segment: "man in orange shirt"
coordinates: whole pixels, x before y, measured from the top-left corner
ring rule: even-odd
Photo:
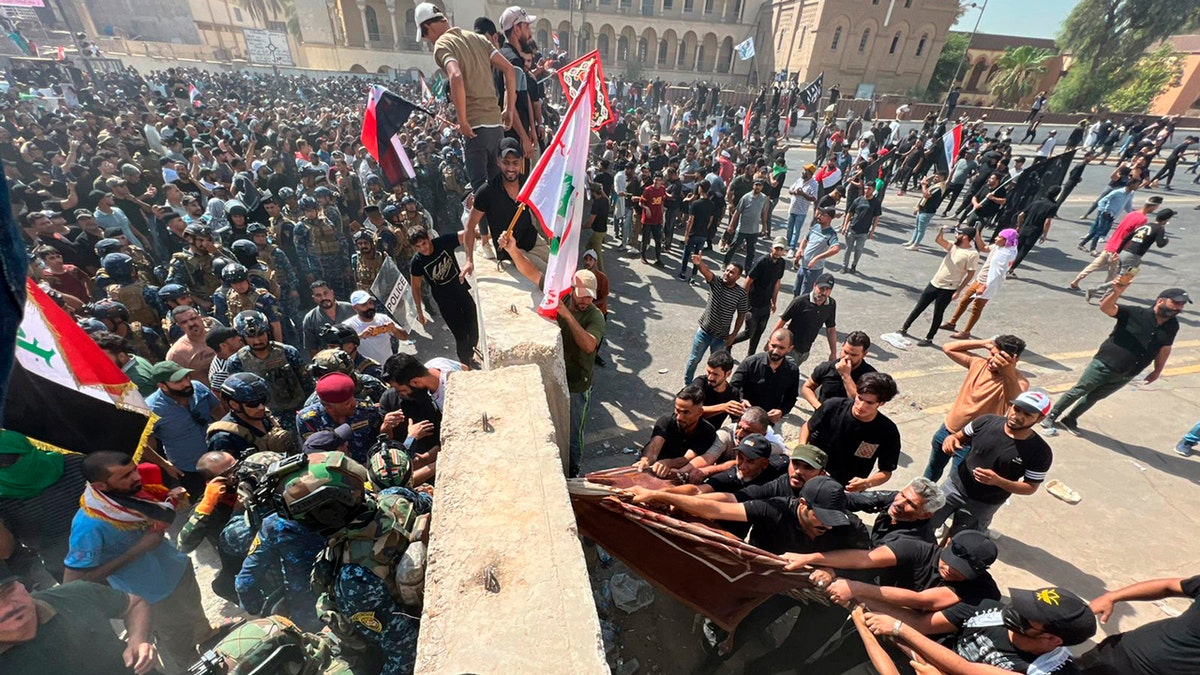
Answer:
[[[932,438],[930,458],[924,472],[925,477],[935,482],[940,479],[953,454],[956,466],[969,451],[969,444],[949,454],[945,450],[946,439],[963,428],[974,419],[985,414],[1004,414],[1011,400],[1029,387],[1028,379],[1017,371],[1016,365],[1026,345],[1022,339],[1012,335],[1001,335],[991,340],[958,340],[945,343],[943,352],[954,362],[969,370],[943,423]],[[989,352],[987,358],[970,352],[982,348]]]

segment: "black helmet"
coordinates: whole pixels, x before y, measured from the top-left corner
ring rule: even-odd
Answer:
[[[266,316],[261,312],[254,310],[245,310],[234,317],[234,328],[243,338],[248,337],[266,334],[271,330]]]
[[[96,242],[94,249],[96,255],[102,259],[110,254],[119,253],[123,247],[119,240],[112,238],[106,238]]]
[[[104,320],[118,318],[125,322],[130,322],[130,314],[128,308],[122,303],[112,300],[101,300],[90,305],[90,312],[93,318]]]
[[[106,273],[113,279],[121,279],[133,277],[133,262],[131,257],[122,253],[110,253],[102,258],[102,265]]]
[[[234,202],[227,207],[227,215],[236,215],[247,216],[249,211],[245,204],[238,202]]]
[[[396,204],[388,204],[381,209],[381,213],[384,218],[389,221],[400,216],[401,214],[401,210]]]
[[[401,208],[410,204],[417,204],[419,208],[419,203],[417,199],[411,195],[407,194],[401,198],[400,202]]]
[[[278,190],[276,196],[279,201],[286,201],[291,199],[295,197],[295,192],[292,188],[288,187],[283,187]]]
[[[259,234],[264,234],[268,233],[268,229],[266,225],[258,222],[248,224],[246,232],[252,236]]]
[[[158,293],[159,299],[164,302],[173,300],[177,300],[188,294],[188,291],[183,285],[172,283],[168,283],[159,288]]]
[[[265,380],[257,374],[246,372],[238,372],[228,376],[217,389],[230,400],[243,404],[250,403],[265,402],[269,396],[269,389]]]
[[[319,330],[318,337],[322,344],[339,347],[347,343],[360,344],[360,338],[356,331],[352,328],[343,324],[327,324]]]
[[[312,196],[303,196],[298,201],[298,206],[302,211],[313,210],[320,210],[320,206]]]
[[[242,239],[233,243],[230,248],[238,262],[242,265],[249,266],[256,264],[258,255],[258,250],[257,246],[253,241]],[[225,279],[224,270],[221,277]],[[226,271],[230,268],[226,266]]]
[[[220,277],[225,266],[231,263],[232,261],[225,257],[215,257],[212,261],[211,268],[214,275]]]
[[[248,280],[248,270],[244,265],[237,263],[231,263],[224,266],[221,272],[221,278],[224,283],[231,284]]]
[[[333,198],[334,195],[333,190],[326,186],[321,186],[316,188],[313,192],[313,196],[319,198]]]

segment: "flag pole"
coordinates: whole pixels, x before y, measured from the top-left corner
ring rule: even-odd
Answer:
[[[508,226],[505,233],[510,236],[518,220],[524,212],[526,208],[526,204],[524,202],[520,202],[517,209]]]

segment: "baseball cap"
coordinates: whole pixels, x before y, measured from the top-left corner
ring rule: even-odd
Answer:
[[[1095,635],[1097,628],[1095,618],[1086,601],[1070,591],[1059,587],[1047,587],[1033,590],[1010,589],[1011,606],[1022,619],[1036,621],[1042,624],[1045,631],[1061,638],[1065,646],[1072,646],[1083,642]]]
[[[352,427],[348,424],[343,424],[332,430],[325,429],[315,432],[304,441],[303,447],[304,453],[327,452],[338,451],[341,446],[351,440],[353,433]]]
[[[583,253],[583,258],[591,257],[592,258],[598,260],[598,256],[595,250],[589,249]]]
[[[334,404],[344,403],[354,398],[355,380],[350,376],[339,371],[322,376],[316,383],[316,393],[321,403]]]
[[[350,296],[349,300],[352,305],[357,305],[366,304],[371,298],[371,294],[364,290],[355,290]]]
[[[442,10],[432,3],[428,2],[422,2],[417,5],[414,10],[414,23],[419,27],[429,21],[440,18],[445,19]]]
[[[764,185],[764,187],[767,183],[766,179],[760,177],[754,179],[753,182],[754,185]]]
[[[965,226],[958,226],[956,229],[956,233],[960,235],[966,236],[973,239],[976,235],[977,231],[975,227]]]
[[[806,482],[799,495],[813,511],[822,525],[830,528],[847,525],[851,522],[846,511],[846,499],[843,486],[835,480],[827,476],[818,476]]]
[[[825,452],[816,446],[807,444],[798,444],[793,447],[789,453],[790,460],[796,460],[803,461],[815,469],[824,469],[827,462],[827,456]]]
[[[823,272],[818,278],[815,284],[816,287],[827,288],[832,288],[835,284],[835,279],[831,273],[827,272]]]
[[[1033,389],[1022,393],[1010,402],[1012,405],[1028,412],[1044,416],[1050,412],[1052,405],[1052,400],[1048,393],[1042,390]]]
[[[1170,288],[1164,290],[1158,294],[1157,298],[1166,298],[1178,303],[1191,304],[1192,302],[1188,294],[1184,289],[1178,288]]]
[[[782,236],[775,238],[772,244],[772,248],[779,248],[786,249],[788,244],[786,237]]]
[[[512,29],[516,24],[521,23],[532,24],[537,20],[537,16],[529,15],[521,6],[510,6],[503,11],[500,17],[500,30],[506,32]]]
[[[1168,208],[1162,209],[1155,212],[1155,218],[1157,222],[1165,222],[1177,214],[1176,210]]]
[[[519,157],[523,157],[523,150],[520,143],[517,139],[505,137],[501,142],[499,150],[499,156],[504,157],[513,154]]]
[[[75,209],[73,213],[76,220],[84,218],[95,219],[92,211],[88,209],[84,208]]]
[[[1163,202],[1163,197],[1160,195],[1154,195],[1147,198],[1147,203],[1150,204],[1161,205]]]
[[[574,273],[573,285],[577,287],[586,295],[594,299],[597,299],[597,293],[598,281],[594,273],[589,270],[579,270]]]
[[[772,453],[772,444],[762,434],[751,434],[742,439],[736,449],[737,452],[745,456],[749,459],[761,459],[770,457]]]
[[[812,163],[808,163],[803,166],[804,171],[814,172],[817,170],[817,166]]]
[[[158,384],[162,384],[170,382],[178,382],[186,378],[193,370],[184,367],[175,362],[169,360],[160,362],[152,366],[150,374],[153,381]]]
[[[831,218],[835,218],[837,216],[837,212],[835,208],[830,207],[826,207],[817,209],[818,212]]]
[[[995,543],[981,532],[974,530],[963,530],[953,536],[948,546],[943,548],[940,556],[942,561],[960,573],[969,580],[975,579],[991,565],[998,558],[998,549]]]

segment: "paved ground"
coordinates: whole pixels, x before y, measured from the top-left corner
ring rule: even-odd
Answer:
[[[1051,441],[1057,457],[1052,474],[1083,494],[1083,502],[1071,507],[1044,492],[1011,501],[994,520],[1001,555],[994,572],[1002,587],[1031,587],[1046,582],[1060,584],[1090,598],[1108,589],[1151,577],[1195,574],[1200,554],[1191,534],[1200,520],[1200,459],[1177,457],[1170,448],[1200,416],[1196,393],[1200,383],[1200,310],[1189,306],[1164,378],[1151,386],[1132,386],[1098,405],[1082,419],[1083,437],[1062,434]],[[683,385],[683,369],[704,298],[700,288],[670,278],[674,271],[647,266],[610,248],[605,251],[612,288],[606,354],[611,366],[598,372],[594,401],[601,401],[588,423],[585,469],[630,464],[635,457],[621,451],[645,443],[654,418],[671,410],[672,395]],[[877,238],[869,243],[856,277],[845,277],[834,264],[839,334],[864,329],[875,341],[868,359],[898,380],[902,395],[883,409],[900,427],[905,445],[900,469],[890,482],[900,486],[923,470],[930,441],[964,373],[935,347],[900,350],[878,340],[880,335],[897,329],[939,262],[936,252],[913,253],[901,248],[910,231],[915,198],[887,195]],[[1088,225],[1070,218],[1055,220],[1048,243],[1034,251],[1021,266],[1021,278],[1010,280],[987,308],[975,334],[1014,333],[1030,345],[1020,365],[1033,384],[1057,394],[1070,387],[1109,330],[1113,321],[1065,286],[1090,259],[1074,249]],[[654,604],[631,617],[615,612],[625,659],[637,658],[644,672],[691,672],[701,660],[690,611],[660,592]],[[1180,211],[1169,227],[1171,245],[1147,254],[1142,272],[1125,296],[1130,303],[1150,303],[1163,287],[1191,285],[1198,294],[1197,277],[1185,272],[1199,261],[1200,193],[1188,174],[1177,179],[1174,192],[1159,191],[1167,205]],[[1093,167],[1062,210],[1064,216],[1080,216],[1103,187],[1111,168]],[[1172,601],[1122,608],[1110,624],[1124,630],[1170,614],[1185,605]],[[784,428],[789,439],[810,412],[802,401]],[[789,151],[788,165],[795,168],[812,159],[811,146]],[[779,307],[787,305],[794,276],[787,273]],[[612,575],[613,569],[593,568],[597,579]],[[818,349],[807,363],[808,371],[819,362]],[[746,345],[735,346],[735,358],[744,358]],[[776,216],[786,214],[786,204],[778,205]]]

